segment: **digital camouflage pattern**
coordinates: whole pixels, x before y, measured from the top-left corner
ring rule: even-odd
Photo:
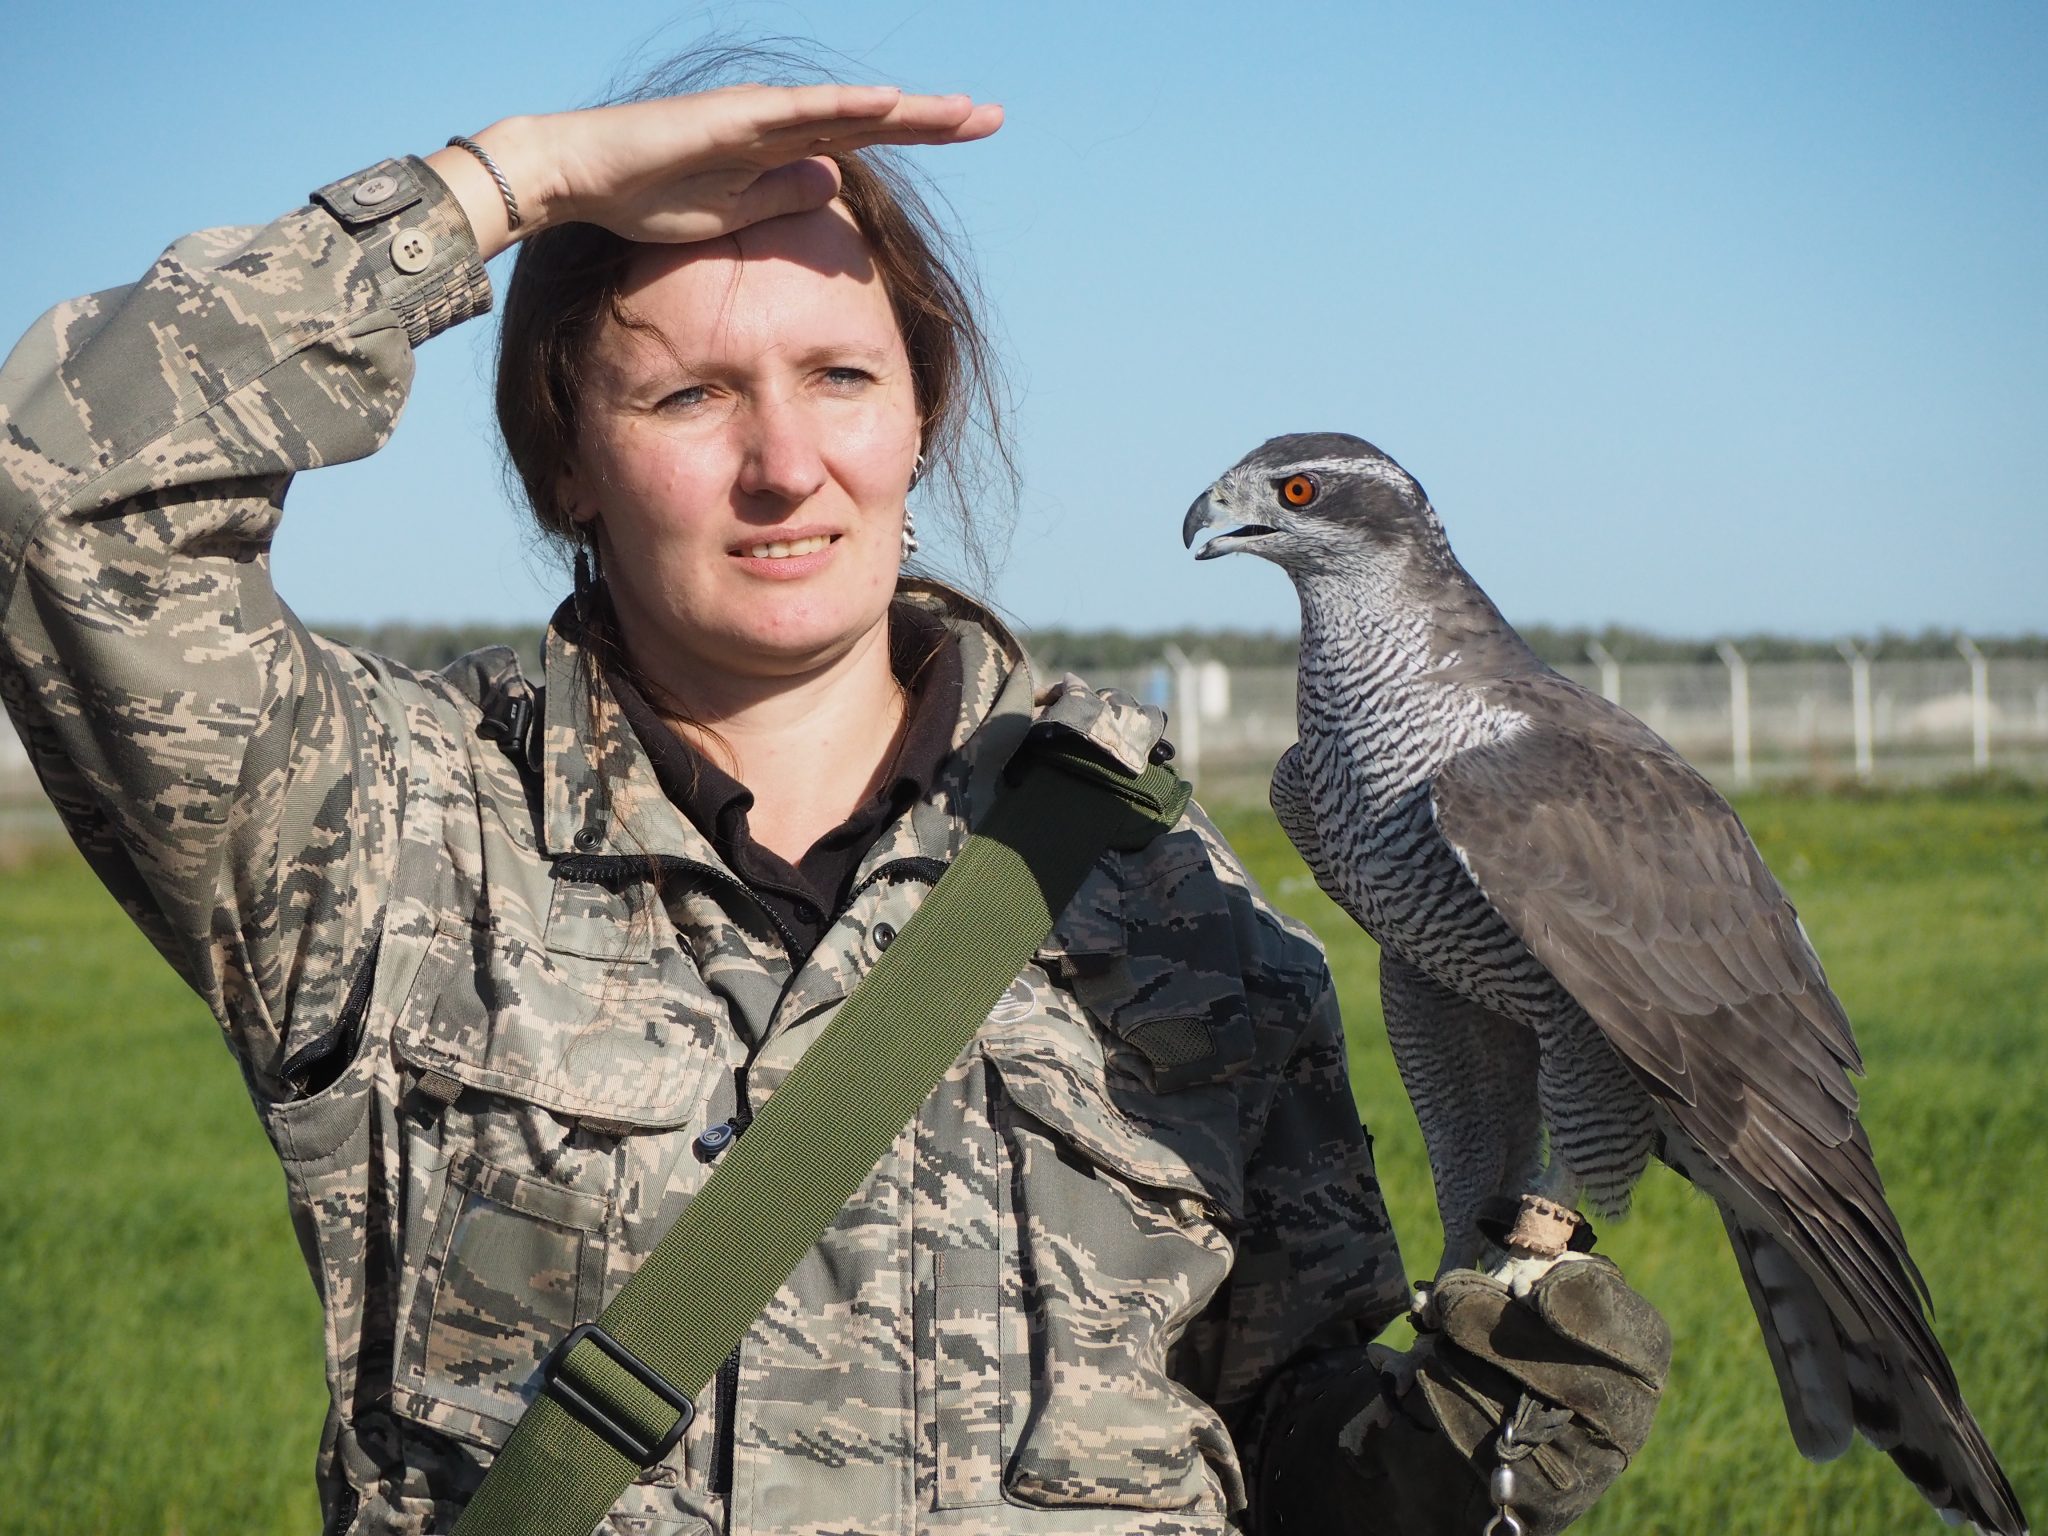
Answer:
[[[1159,717],[1064,679],[1041,690],[997,623],[944,588],[908,582],[905,597],[942,613],[964,647],[967,682],[951,758],[929,796],[881,835],[826,940],[798,966],[765,913],[667,800],[563,612],[548,637],[544,722],[530,754],[502,745],[488,715],[527,688],[501,652],[423,675],[311,636],[271,590],[267,548],[292,473],[374,452],[405,401],[415,344],[488,306],[488,288],[460,212],[418,160],[372,166],[266,228],[210,231],[180,241],[135,285],[63,304],[40,321],[0,372],[0,688],[55,802],[99,875],[220,1020],[285,1169],[297,1232],[324,1305],[331,1408],[318,1471],[330,1532],[445,1530],[531,1395],[543,1353],[616,1289],[709,1174],[694,1138],[769,1096],[966,838],[1028,728],[1070,730],[1135,766],[1157,741]],[[1235,1528],[1256,1475],[1238,1445],[1303,1353],[1359,1345],[1405,1304],[1405,1284],[1349,1092],[1331,985],[1313,941],[1267,907],[1207,821],[1195,813],[1141,854],[1107,855],[978,1039],[750,1333],[731,1392],[707,1393],[696,1426],[599,1529],[622,1533],[1078,1532],[1186,1536]]]

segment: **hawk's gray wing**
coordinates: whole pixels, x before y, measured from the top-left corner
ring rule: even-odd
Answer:
[[[1435,779],[1432,801],[1439,829],[1482,891],[1535,956],[1586,1011],[1692,1145],[1667,1148],[1667,1159],[1720,1200],[1732,1223],[1755,1236],[1754,1252],[1736,1243],[1766,1334],[1824,1305],[1840,1339],[1772,1345],[1793,1428],[1810,1454],[1829,1455],[1846,1445],[1848,1416],[1938,1502],[1954,1508],[1953,1487],[1983,1507],[2017,1508],[1924,1317],[1925,1288],[1886,1200],[1845,1072],[1862,1069],[1848,1022],[1790,905],[1733,811],[1663,740],[1617,707],[1554,674],[1492,684],[1492,701],[1523,713],[1529,724],[1499,743],[1460,753]],[[1780,1276],[1761,1273],[1757,1257],[1793,1259],[1815,1289],[1783,1308],[1765,1297]]]
[[[1862,1068],[1849,1024],[1790,905],[1733,811],[1675,752],[1631,716],[1559,678],[1521,680],[1495,697],[1530,716],[1529,726],[1502,743],[1461,752],[1436,776],[1431,797],[1438,828],[1491,903],[1703,1147],[1735,1160],[1767,1154],[1747,1141],[1764,1107],[1816,1148],[1840,1146],[1851,1139],[1857,1098],[1845,1072]]]

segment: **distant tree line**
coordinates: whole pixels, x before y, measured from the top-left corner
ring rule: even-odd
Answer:
[[[1169,645],[1192,657],[1216,660],[1230,667],[1294,666],[1299,652],[1299,634],[1288,632],[1223,630],[1187,628],[1147,633],[1132,633],[1119,630],[1077,630],[1054,627],[1023,631],[1019,634],[1037,662],[1049,668],[1085,674],[1093,671],[1147,666],[1159,662]]]
[[[1228,666],[1293,666],[1298,658],[1299,635],[1289,632],[1185,628],[1152,633],[1048,627],[1024,632],[1022,638],[1042,665],[1079,673],[1144,666],[1158,662],[1170,644],[1192,657],[1217,660]],[[1554,666],[1586,662],[1589,642],[1596,641],[1623,663],[1716,662],[1718,640],[1729,639],[1752,662],[1841,659],[1835,641],[1756,633],[1700,639],[1676,638],[1626,626],[1559,626],[1539,623],[1521,627],[1521,632],[1542,659]],[[531,673],[539,672],[542,630],[539,625],[479,624],[456,626],[390,623],[378,625],[315,626],[337,640],[417,667],[438,668],[471,651],[490,645],[508,645],[521,655]],[[1856,638],[1877,659],[1953,659],[1956,654],[1954,631],[1930,629],[1911,634],[1891,630]],[[1972,636],[1987,657],[2048,658],[2048,633],[2030,633],[2004,637]]]
[[[312,625],[315,631],[344,644],[418,668],[436,670],[473,651],[496,645],[508,646],[519,654],[530,676],[540,675],[543,627],[537,624],[475,624],[454,626],[395,622],[375,625]]]
[[[1718,661],[1717,643],[1730,640],[1749,661],[1841,660],[1836,640],[1795,637],[1763,632],[1692,639],[1665,636],[1626,626],[1572,627],[1537,624],[1521,627],[1521,632],[1542,659],[1553,665],[1588,660],[1588,641],[1598,641],[1621,663]],[[1848,636],[1875,659],[1956,659],[1956,630],[1926,629],[1914,633],[1885,629],[1874,635]],[[2032,633],[2001,637],[1971,635],[1986,657],[2048,658],[2048,634]]]
[[[1293,666],[1298,659],[1299,637],[1296,633],[1187,629],[1153,633],[1046,628],[1025,636],[1035,655],[1072,671],[1134,667],[1156,662],[1169,643],[1193,657],[1213,659],[1231,666]],[[1759,632],[1694,639],[1662,635],[1626,626],[1565,626],[1537,623],[1517,627],[1539,657],[1552,666],[1587,662],[1589,642],[1599,642],[1621,663],[1718,662],[1717,643],[1729,639],[1749,661],[1841,660],[1836,641]],[[1931,629],[1912,634],[1892,630],[1854,638],[1876,659],[1955,659],[1956,632]],[[2048,658],[2048,634],[2034,633],[2003,637],[1971,636],[1986,656]]]

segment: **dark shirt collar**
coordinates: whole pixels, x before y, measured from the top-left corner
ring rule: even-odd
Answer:
[[[608,665],[606,679],[644,749],[663,791],[711,843],[730,870],[767,902],[808,951],[845,895],[847,881],[884,828],[929,792],[949,752],[963,697],[964,669],[958,643],[940,616],[916,604],[897,601],[889,611],[890,667],[906,693],[907,724],[889,769],[877,791],[838,826],[824,833],[794,866],[754,841],[746,820],[755,800],[749,789],[688,743],[659,713],[623,669]]]

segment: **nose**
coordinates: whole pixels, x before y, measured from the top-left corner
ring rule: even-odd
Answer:
[[[796,505],[818,492],[826,484],[827,475],[815,427],[801,403],[777,394],[758,397],[749,412],[737,484],[744,494]]]

